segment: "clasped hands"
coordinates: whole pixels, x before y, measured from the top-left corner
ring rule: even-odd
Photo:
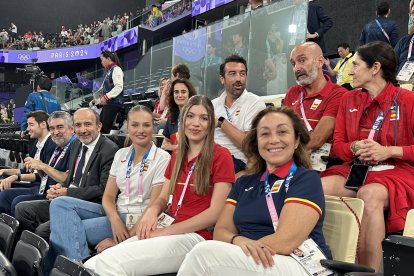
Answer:
[[[356,146],[357,152],[356,150],[355,154],[362,162],[375,165],[392,157],[392,155],[389,147],[384,146],[373,140],[368,139],[364,140],[361,140],[356,142]]]

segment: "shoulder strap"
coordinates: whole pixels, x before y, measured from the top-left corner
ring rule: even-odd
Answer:
[[[44,96],[42,92],[39,92],[42,99],[44,105],[46,109],[47,114],[49,114],[48,107],[45,100]]]
[[[338,67],[338,72],[345,63],[346,65],[346,63],[353,55],[353,54],[350,56],[345,58],[345,60],[341,63],[339,69]]]

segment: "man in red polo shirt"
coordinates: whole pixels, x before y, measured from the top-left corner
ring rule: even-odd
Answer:
[[[310,134],[311,139],[307,146],[312,153],[312,165],[315,170],[322,171],[326,169],[326,164],[321,160],[320,156],[324,156],[333,155],[330,152],[333,132],[334,130],[336,117],[341,97],[347,90],[344,88],[331,82],[329,77],[324,75],[322,69],[325,60],[321,49],[315,42],[306,42],[295,47],[291,53],[290,60],[293,67],[293,71],[298,85],[289,88],[285,96],[284,105],[295,110],[303,120]]]

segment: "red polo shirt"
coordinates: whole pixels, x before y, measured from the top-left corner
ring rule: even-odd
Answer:
[[[314,130],[320,119],[324,116],[336,117],[338,110],[340,101],[342,96],[348,90],[330,81],[330,80],[325,74],[324,76],[327,82],[323,89],[321,91],[308,95],[305,89],[298,85],[292,86],[287,92],[284,101],[284,105],[293,109],[303,119],[300,108],[300,96],[303,92],[303,103],[305,114],[309,123]]]
[[[197,168],[193,173],[190,178],[188,187],[183,200],[182,205],[177,214],[174,223],[182,222],[197,215],[210,207],[214,185],[217,183],[222,182],[234,183],[235,179],[233,160],[229,150],[217,144],[214,145],[213,158],[210,173],[210,191],[208,195],[199,195],[194,193],[194,179]],[[179,176],[177,184],[174,191],[172,204],[170,210],[173,215],[176,212],[179,199],[183,190],[186,179],[190,169],[196,159],[188,160],[186,157],[183,161],[183,167]],[[170,180],[176,158],[176,152],[174,152],[172,156],[169,164],[165,172],[165,177]],[[195,232],[200,235],[205,239],[210,241],[213,237],[213,233],[205,229]]]

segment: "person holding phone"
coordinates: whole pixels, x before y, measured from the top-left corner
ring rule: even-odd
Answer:
[[[238,178],[227,199],[225,207],[214,229],[214,241],[207,241],[199,244],[188,254],[179,271],[178,276],[195,275],[282,275],[286,276],[326,275],[317,273],[325,269],[320,267],[319,260],[325,256],[331,259],[331,253],[325,242],[322,230],[324,215],[324,197],[319,174],[311,169],[311,161],[305,145],[311,140],[299,117],[292,109],[285,107],[279,108],[269,107],[258,113],[252,121],[252,126],[243,143],[243,149],[248,158],[246,175]],[[310,254],[306,264],[294,259],[301,246],[321,253],[314,259]]]
[[[355,197],[362,199],[365,203],[362,223],[358,257],[359,263],[370,266],[378,271],[380,265],[382,252],[381,243],[387,233],[401,231],[404,227],[407,211],[414,208],[414,145],[414,96],[413,92],[397,86],[396,75],[397,62],[392,48],[388,43],[376,41],[357,48],[350,74],[353,78],[354,87],[362,89],[347,92],[342,98],[337,117],[334,138],[333,148],[340,159],[344,160],[345,164],[331,167],[321,174],[324,191],[327,195]],[[354,173],[360,174],[360,183],[350,183]],[[356,191],[345,188],[344,183],[360,186]],[[388,210],[388,216],[384,226],[384,210]],[[352,168],[348,165],[352,162],[356,168]]]
[[[92,270],[99,275],[153,275],[177,272],[186,255],[197,243],[214,238],[210,228],[214,226],[225,204],[226,198],[230,190],[235,178],[231,154],[227,149],[214,143],[215,122],[213,105],[206,96],[197,95],[191,97],[187,105],[183,108],[178,131],[182,137],[179,141],[178,148],[173,154],[165,173],[166,180],[158,197],[147,209],[138,224],[135,236],[114,247],[107,250],[87,261],[85,267]],[[171,218],[174,221],[164,228],[156,228],[158,220],[162,216]]]

